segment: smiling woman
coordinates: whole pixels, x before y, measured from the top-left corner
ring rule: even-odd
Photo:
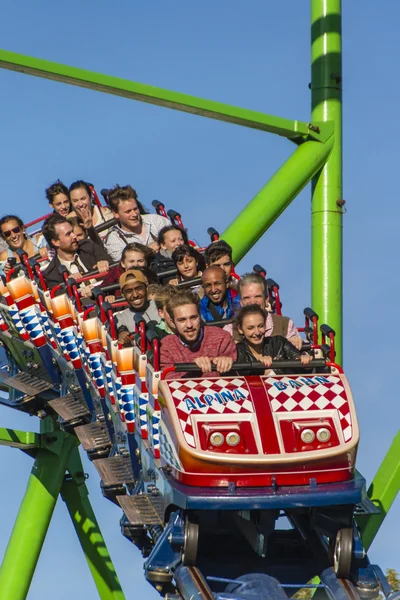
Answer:
[[[3,251],[0,255],[1,269],[5,275],[12,268],[13,258],[16,262],[20,262],[20,259],[17,253],[17,250],[24,250],[30,258],[39,252],[38,246],[35,240],[26,234],[23,222],[18,216],[12,215],[7,215],[0,220],[0,232],[1,236],[8,245],[8,249]]]
[[[109,208],[105,207],[100,208],[92,204],[92,194],[89,186],[84,180],[79,180],[73,183],[72,183],[69,189],[69,199],[71,203],[72,212],[68,214],[70,218],[76,216],[81,218],[86,228],[93,226],[95,227],[106,221],[112,220],[113,216]]]

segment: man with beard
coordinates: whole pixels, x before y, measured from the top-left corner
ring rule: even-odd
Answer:
[[[200,317],[199,304],[199,297],[188,290],[182,290],[173,294],[167,303],[167,310],[175,326],[176,334],[165,336],[161,342],[161,370],[173,366],[177,363],[188,362],[196,364],[205,376],[225,373],[231,369],[233,361],[236,360],[236,347],[231,336],[226,332],[216,327],[211,326],[203,327]],[[166,375],[170,379],[184,376],[184,374],[173,372]],[[213,366],[216,370],[212,374]]]
[[[72,277],[79,278],[93,270],[97,269],[101,273],[107,273],[111,259],[101,244],[95,244],[91,239],[84,239],[82,242],[78,243],[76,235],[71,224],[64,216],[56,214],[49,217],[44,224],[42,232],[47,242],[55,251],[55,255],[48,266],[43,272],[43,275],[47,285],[50,289],[64,282],[60,267],[65,266]]]
[[[161,319],[154,301],[148,300],[147,291],[148,281],[144,274],[138,270],[129,270],[122,274],[119,280],[121,292],[128,303],[129,307],[115,315],[117,328],[118,342],[124,346],[132,346],[131,335],[135,330],[135,323],[134,319],[136,315],[140,315],[146,322],[153,321],[156,325]]]
[[[202,284],[205,295],[200,302],[200,310],[202,319],[207,322],[229,319],[233,317],[233,297],[232,290],[227,287],[227,281],[225,271],[219,266],[211,266],[206,269],[202,276]]]

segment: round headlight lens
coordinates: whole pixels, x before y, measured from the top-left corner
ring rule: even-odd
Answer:
[[[301,440],[305,443],[311,443],[313,442],[315,438],[315,434],[313,430],[309,429],[304,429],[301,433]]]
[[[225,439],[222,433],[218,432],[215,432],[211,434],[210,438],[210,442],[213,446],[218,447],[222,445],[224,443]]]
[[[327,442],[330,440],[331,436],[331,432],[326,428],[322,428],[317,431],[317,438],[319,442]]]
[[[235,432],[231,432],[227,434],[226,439],[226,443],[230,446],[237,446],[240,442],[240,437],[239,433]]]

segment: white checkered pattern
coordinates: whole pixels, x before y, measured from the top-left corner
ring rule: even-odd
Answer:
[[[183,467],[176,452],[176,450],[170,438],[168,431],[164,427],[161,420],[159,428],[160,450],[161,457],[165,460],[165,462],[173,467],[178,470],[183,471]]]
[[[254,412],[253,404],[249,397],[249,390],[247,384],[244,379],[237,378],[229,381],[223,379],[195,381],[189,380],[168,382],[169,387],[176,409],[179,420],[185,439],[189,446],[196,448],[191,414],[231,414],[250,413]],[[225,397],[224,401],[219,402],[215,395],[223,393],[231,394],[235,391],[239,391],[244,398],[236,400],[230,400]],[[196,408],[188,408],[186,400],[194,401],[195,397],[199,399],[201,404],[205,404],[205,406],[196,406]],[[204,400],[204,396],[215,396],[210,405]]]
[[[147,409],[147,413],[148,433],[150,444],[152,448],[154,457],[156,458],[160,458],[160,440],[159,429],[161,414],[161,410],[154,410],[152,406],[148,402]]]
[[[16,304],[11,304],[9,307],[9,312],[10,316],[13,321],[15,328],[20,336],[25,341],[29,340],[29,335],[25,329],[21,320],[18,309]]]
[[[148,403],[148,394],[143,392],[139,390],[137,386],[132,386],[134,390],[134,396],[135,414],[136,424],[141,435],[143,439],[148,439],[147,407]]]
[[[33,343],[38,347],[42,346],[45,343],[44,334],[40,319],[40,310],[38,306],[34,304],[24,309],[19,311],[20,316],[22,323],[29,335]]]
[[[345,388],[339,376],[333,375],[314,375],[308,378],[304,377],[270,377],[263,379],[266,390],[268,394],[273,412],[290,412],[326,410],[336,410],[338,413],[344,440],[346,442],[350,441],[353,435],[350,408]],[[328,382],[320,382],[316,381],[316,377],[324,377]],[[298,387],[294,384],[289,382],[297,382],[302,383],[302,387]],[[306,383],[307,379],[311,380],[316,383],[309,385]],[[283,384],[287,385],[285,389],[279,389]]]

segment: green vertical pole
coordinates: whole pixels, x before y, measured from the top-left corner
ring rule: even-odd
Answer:
[[[341,0],[311,0],[312,44],[312,121],[333,121],[335,128],[335,139],[332,151],[325,165],[313,182],[312,209],[312,306],[319,315],[321,323],[328,323],[336,332],[337,362],[342,363],[342,172],[342,91],[341,87],[342,73],[341,44]]]
[[[83,469],[77,447],[71,454],[70,464],[74,464],[73,478],[65,481],[61,490],[62,497],[66,504],[75,529],[101,600],[125,600],[118,578],[90,502],[88,497],[89,493],[83,475]]]
[[[20,508],[0,569],[0,594],[2,600],[22,600],[26,599],[48,528],[64,477],[69,453],[72,448],[78,442],[71,436],[65,434],[60,453],[55,454],[47,450],[39,450],[36,457],[29,479],[27,489]]]

